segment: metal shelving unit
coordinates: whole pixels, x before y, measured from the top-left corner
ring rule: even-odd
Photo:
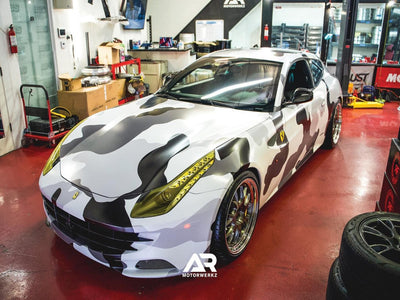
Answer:
[[[285,48],[294,49],[307,49],[311,52],[316,52],[318,47],[321,43],[322,35],[322,27],[314,26],[309,26],[307,23],[302,26],[287,26],[284,22],[279,26],[273,26],[272,31],[272,40],[271,40],[273,47]]]

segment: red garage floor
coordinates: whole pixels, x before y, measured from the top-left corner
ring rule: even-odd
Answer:
[[[342,229],[347,221],[354,215],[373,210],[379,196],[391,138],[397,136],[400,123],[400,114],[395,103],[387,103],[383,109],[357,110],[345,109],[343,130],[340,144],[333,151],[319,150],[268,204],[261,210],[253,238],[245,254],[229,265],[218,269],[217,278],[195,278],[139,279],[127,278],[82,256],[58,238],[44,225],[44,214],[37,179],[50,152],[46,147],[33,146],[13,152],[0,158],[0,299],[116,299],[120,298],[161,299],[173,298],[180,299],[324,299],[329,269],[338,252]]]

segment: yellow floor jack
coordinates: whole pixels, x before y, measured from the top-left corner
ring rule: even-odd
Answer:
[[[354,108],[383,108],[384,104],[384,102],[379,102],[375,100],[376,101],[370,101],[359,98],[355,96],[350,96],[349,99],[350,102],[347,105]],[[383,99],[379,99],[379,100],[383,100],[384,101]]]
[[[349,101],[347,105],[347,106],[355,108],[383,108],[385,100],[380,98],[375,98],[374,94],[374,90],[375,91],[373,86],[364,86],[363,89],[362,98],[359,97],[357,92],[354,88],[352,83],[349,83],[348,90],[348,92],[350,96],[348,97]]]

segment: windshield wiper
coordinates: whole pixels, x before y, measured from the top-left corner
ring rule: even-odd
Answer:
[[[199,100],[195,98],[191,97],[189,97],[181,95],[174,95],[168,92],[162,92],[154,94],[161,97],[163,97],[170,98],[176,100],[178,100],[190,102],[199,103]]]
[[[257,104],[253,103],[254,104],[240,105],[240,104],[235,106],[236,109],[244,109],[256,111],[264,111],[267,107],[271,106],[271,104],[265,103],[261,104]]]
[[[227,101],[223,101],[208,99],[202,99],[202,103],[206,103],[211,105],[214,106],[220,106],[224,107],[235,108],[236,106],[230,103],[225,102]]]

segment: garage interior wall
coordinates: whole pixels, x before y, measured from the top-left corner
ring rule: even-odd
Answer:
[[[118,38],[127,46],[129,45],[129,40],[139,41],[143,42],[148,40],[148,22],[145,22],[145,28],[142,30],[124,30],[121,24],[108,21],[100,21],[99,18],[104,18],[104,12],[101,1],[93,1],[93,6],[86,1],[73,0],[73,9],[52,9],[53,15],[53,32],[55,39],[55,48],[58,74],[68,73],[72,76],[79,76],[79,70],[87,65],[87,57],[85,33],[89,32],[90,57],[95,58],[97,46],[103,42]],[[196,15],[210,0],[201,0],[193,1],[189,6],[185,0],[171,0],[167,3],[163,0],[148,0],[147,5],[146,20],[151,14],[152,20],[152,30],[153,42],[158,40],[160,36],[176,36],[189,21],[193,19]],[[120,4],[120,1],[108,1],[109,8],[111,16],[118,16]],[[63,40],[57,37],[57,28],[61,28],[66,29],[67,35],[72,35],[73,39]],[[61,41],[66,42],[66,48],[61,48]],[[49,0],[49,6],[53,7],[52,0]],[[178,8],[184,8],[184,11],[180,12]]]
[[[190,6],[188,0],[148,0],[146,16],[152,15],[153,42],[158,41],[159,37],[165,36],[169,36],[173,37],[177,36],[180,32],[189,22],[195,18],[195,16],[212,0],[202,0],[190,1]]]
[[[80,70],[88,65],[86,43],[86,33],[88,33],[89,39],[90,56],[92,59],[96,57],[96,50],[98,45],[106,41],[110,41],[114,38],[118,38],[125,42],[122,26],[118,23],[114,23],[110,21],[102,21],[98,20],[105,17],[101,1],[93,1],[93,6],[86,1],[79,1],[73,1],[73,9],[51,9],[53,21],[53,35],[55,38],[55,54],[58,74],[67,73],[74,77],[80,75]],[[141,40],[147,39],[145,30],[130,31],[128,39]],[[119,1],[108,1],[110,12],[112,16],[118,16],[119,5]],[[72,39],[59,38],[56,30],[60,28],[66,30],[66,35],[72,36]],[[52,0],[48,0],[50,7],[53,7]],[[65,42],[65,48],[61,47],[61,42]]]
[[[272,26],[279,26],[283,23],[285,23],[289,26],[302,26],[306,23],[312,26],[320,26],[323,24],[324,12],[324,3],[282,3],[276,2],[275,4],[274,2],[273,21]]]
[[[2,78],[4,85],[5,101],[8,108],[8,112],[9,122],[12,128],[12,132],[8,131],[5,132],[8,143],[0,142],[0,155],[3,155],[20,147],[24,125],[22,105],[22,102],[19,95],[19,88],[21,84],[21,80],[19,71],[18,54],[11,54],[9,49],[8,34],[8,28],[12,22],[11,10],[9,1],[0,1],[0,65],[3,74]],[[4,123],[5,128],[9,127]]]
[[[231,47],[234,48],[245,48],[252,47],[255,45],[261,46],[260,43],[261,29],[262,1],[260,1],[254,8],[229,31],[229,38],[232,42]]]

